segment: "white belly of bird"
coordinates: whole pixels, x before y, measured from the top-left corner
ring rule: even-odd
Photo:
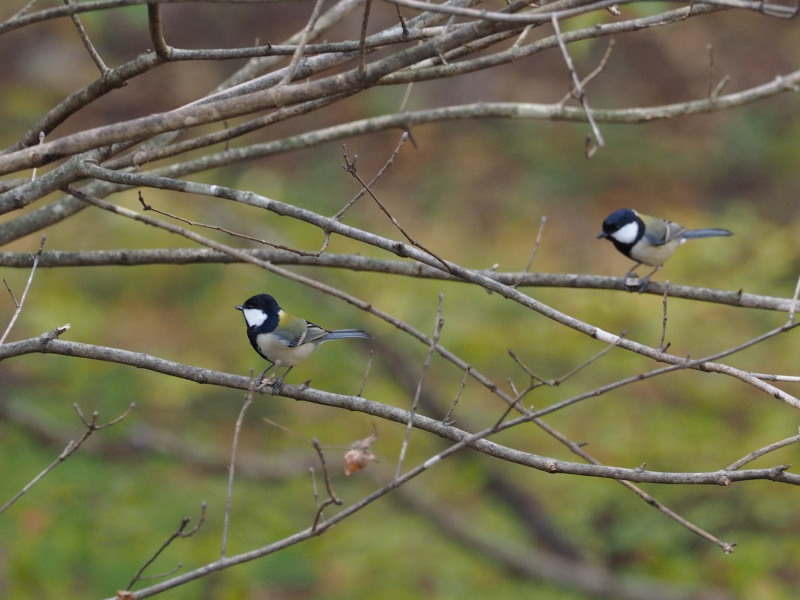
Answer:
[[[257,341],[262,354],[278,366],[282,366],[293,367],[306,358],[315,350],[317,344],[310,343],[294,347],[287,346],[279,341],[269,334],[263,334],[258,336]]]
[[[646,246],[640,250],[635,245],[630,252],[630,257],[639,262],[651,266],[659,266],[672,256],[679,246],[687,240],[681,238],[677,238],[659,246]]]

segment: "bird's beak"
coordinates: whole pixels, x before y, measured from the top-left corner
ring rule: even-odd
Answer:
[[[606,232],[602,231],[597,235],[596,239],[600,239],[603,238],[608,237],[608,234]]]
[[[240,305],[241,306],[235,306],[234,308],[241,311],[244,310],[244,307]]]

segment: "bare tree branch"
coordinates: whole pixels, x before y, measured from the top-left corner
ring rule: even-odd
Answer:
[[[49,473],[77,451],[94,432],[114,425],[120,422],[127,417],[135,405],[131,404],[128,409],[121,415],[107,424],[102,425],[98,425],[97,422],[99,415],[96,411],[90,420],[85,419],[77,405],[73,405],[86,429],[81,437],[76,441],[71,440],[66,446],[59,456],[48,466],[35,477],[7,502],[0,507],[0,515],[15,503],[27,493],[30,489],[44,478]]]
[[[13,328],[16,321],[23,307],[35,273],[43,252],[46,236],[42,236],[38,250],[35,255],[31,255],[32,259],[32,263],[29,276],[25,287],[19,301],[17,301],[5,280],[3,280],[16,306],[16,308],[4,332],[0,338],[0,346],[4,343]]]

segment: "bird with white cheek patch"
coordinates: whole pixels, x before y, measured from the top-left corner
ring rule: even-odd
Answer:
[[[247,327],[247,335],[252,346],[259,355],[271,363],[259,376],[256,386],[260,386],[265,375],[271,368],[284,366],[289,368],[272,384],[273,393],[278,393],[288,372],[301,361],[308,357],[320,344],[331,340],[351,338],[371,338],[370,334],[358,329],[327,330],[304,319],[293,316],[283,311],[274,298],[267,294],[260,294],[250,298],[235,309],[242,311]]]
[[[650,273],[640,280],[639,291],[646,289],[651,276],[662,267],[664,262],[687,240],[702,238],[734,235],[729,230],[717,228],[711,228],[691,230],[673,222],[642,214],[632,209],[624,208],[611,213],[603,222],[601,233],[596,237],[609,239],[619,252],[637,262],[626,274],[626,279],[634,276],[633,271],[642,264],[655,267]]]

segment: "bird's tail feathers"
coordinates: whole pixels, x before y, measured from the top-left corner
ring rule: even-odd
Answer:
[[[702,229],[688,230],[684,231],[682,237],[686,239],[691,239],[712,237],[725,236],[730,236],[734,234],[730,231],[725,229],[715,228]]]
[[[371,338],[371,335],[362,330],[356,329],[341,329],[339,330],[331,331],[325,335],[321,341],[328,341],[337,339],[356,338]]]

